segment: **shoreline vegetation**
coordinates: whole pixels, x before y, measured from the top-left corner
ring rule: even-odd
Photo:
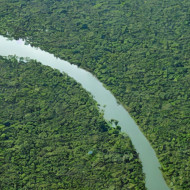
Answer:
[[[1,77],[0,84],[0,152],[0,165],[1,171],[0,176],[0,188],[5,190],[18,189],[95,189],[145,189],[144,176],[142,172],[142,167],[137,154],[128,136],[120,133],[120,127],[112,128],[103,118],[103,114],[98,111],[98,106],[89,93],[86,92],[82,87],[67,75],[33,60],[28,60],[26,64],[22,58],[18,61],[18,58],[14,56],[9,56],[8,59],[0,56],[0,73]]]
[[[60,58],[68,61],[90,71],[102,82],[127,109],[147,138],[155,150],[161,164],[161,168],[167,183],[171,188],[180,190],[190,188],[189,174],[190,170],[190,117],[189,119],[190,107],[189,103],[190,97],[190,76],[189,72],[190,58],[189,50],[190,44],[190,3],[188,0],[156,1],[126,0],[109,0],[105,2],[98,0],[92,2],[87,0],[69,1],[44,1],[38,2],[34,0],[27,2],[19,0],[17,1],[8,1],[0,3],[0,34],[7,36],[12,36],[16,39],[22,38],[29,42],[34,46],[51,53]]]

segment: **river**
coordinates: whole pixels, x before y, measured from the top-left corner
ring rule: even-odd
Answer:
[[[105,88],[100,81],[90,73],[80,68],[75,65],[73,65],[68,62],[55,57],[47,52],[43,51],[38,48],[31,47],[30,45],[25,45],[23,40],[13,40],[11,41],[4,37],[0,35],[0,55],[5,56],[11,55],[15,55],[19,57],[28,57],[32,59],[35,59],[43,64],[59,70],[66,73],[73,78],[78,82],[82,84],[83,88],[90,92],[94,98],[100,106],[104,111],[104,118],[107,120],[115,119],[115,120],[119,121],[118,125],[121,126],[121,131],[127,133],[131,140],[135,148],[138,153],[143,166],[143,172],[145,173],[145,177],[146,186],[148,190],[169,190],[168,186],[167,186],[160,170],[160,165],[153,149],[148,141],[140,130],[137,125],[123,106],[118,104],[115,98],[110,91]]]

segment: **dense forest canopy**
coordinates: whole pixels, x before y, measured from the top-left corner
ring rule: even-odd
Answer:
[[[96,104],[92,97],[78,84],[68,76],[32,60],[26,63],[19,61],[14,57],[7,59],[0,57],[0,158],[0,189],[4,190],[27,189],[122,189],[145,189],[143,170],[137,154],[129,138],[125,135],[120,134],[119,127],[112,128],[104,121],[102,113],[100,113]]]
[[[72,63],[76,64],[94,73],[113,93],[117,98],[126,108],[134,118],[154,148],[161,163],[164,176],[170,186],[175,189],[190,189],[189,172],[190,174],[190,120],[189,116],[190,110],[190,75],[189,71],[190,65],[190,0],[184,0],[109,0],[105,1],[99,0],[71,0],[55,1],[45,0],[40,1],[34,0],[27,1],[21,0],[8,0],[6,1],[0,0],[0,33],[7,36],[17,38],[24,38],[33,45],[52,53],[61,58],[68,60]]]

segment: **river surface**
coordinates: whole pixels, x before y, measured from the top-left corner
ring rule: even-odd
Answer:
[[[131,139],[134,146],[139,155],[141,161],[143,166],[143,171],[145,174],[146,186],[148,190],[169,190],[168,186],[167,186],[160,170],[160,165],[153,149],[148,141],[142,133],[137,125],[123,106],[118,104],[115,98],[110,91],[109,91],[90,73],[82,69],[63,60],[57,58],[47,52],[43,51],[38,48],[31,47],[30,45],[25,45],[23,40],[13,40],[11,41],[4,37],[0,35],[0,55],[5,56],[11,55],[15,55],[19,57],[28,57],[32,59],[35,59],[43,64],[59,70],[66,73],[73,78],[78,82],[82,84],[83,88],[92,94],[94,98],[100,106],[104,111],[104,119],[109,120],[114,119],[119,121],[118,125],[121,126],[121,131],[127,133]]]

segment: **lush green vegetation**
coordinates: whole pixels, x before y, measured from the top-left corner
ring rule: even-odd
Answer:
[[[115,128],[111,128],[103,119],[102,113],[99,113],[97,105],[91,96],[78,84],[68,76],[32,60],[27,63],[19,61],[14,57],[7,59],[0,57],[0,158],[0,189],[4,190],[21,189],[108,189],[145,189],[144,180],[144,176],[142,172],[141,164],[129,138],[119,133],[119,127]]]
[[[155,149],[162,166],[163,172],[168,184],[175,189],[190,189],[190,120],[189,116],[190,110],[190,76],[189,72],[190,64],[190,0],[109,0],[105,1],[101,0],[66,0],[60,1],[56,0],[52,1],[48,0],[39,1],[35,0],[26,1],[22,0],[1,0],[0,5],[0,34],[26,39],[35,46],[39,46],[43,49],[71,62],[91,71],[103,82],[126,107],[126,108],[135,119],[138,124]]]

